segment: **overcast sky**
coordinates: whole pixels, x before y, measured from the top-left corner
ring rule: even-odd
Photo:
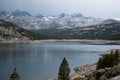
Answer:
[[[0,10],[10,11],[17,10],[17,9],[30,12],[30,13],[35,15],[36,14],[53,15],[57,15],[61,13],[66,13],[70,14],[75,13],[80,13],[84,15],[85,16],[93,17],[106,18],[113,18],[120,17],[120,0],[0,0]]]

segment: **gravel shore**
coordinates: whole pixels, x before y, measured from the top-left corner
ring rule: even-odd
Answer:
[[[26,40],[22,41],[22,40],[17,41],[13,40],[12,42],[12,40],[10,41],[4,40],[6,41],[0,41],[0,43],[35,43],[48,42],[62,42],[60,41],[64,42],[62,41],[67,42],[78,42],[85,43],[98,44],[120,44],[120,40],[95,40],[81,39],[48,39],[46,40]]]

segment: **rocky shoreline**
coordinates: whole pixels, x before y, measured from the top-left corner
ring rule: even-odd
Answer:
[[[70,75],[70,80],[96,80],[98,79],[94,79],[98,77],[100,80],[120,80],[120,66],[119,65],[111,67],[105,67],[104,69],[100,69],[96,70],[97,63],[92,63],[94,64],[88,64],[81,66],[76,67],[74,68],[75,72],[75,73]],[[106,54],[110,54],[111,51],[115,52],[117,50],[120,52],[120,49],[113,49],[108,51],[107,52],[102,54],[101,56]],[[57,77],[52,77],[47,80],[58,80]],[[106,76],[107,74],[108,78]]]
[[[98,74],[102,76],[100,77],[104,77],[101,75],[108,73],[111,75],[119,75],[109,79],[104,79],[107,80],[120,80],[120,67],[117,66],[109,68],[102,69],[96,70],[96,63],[93,64],[88,64],[74,68],[74,69],[76,73],[70,75],[70,80],[91,80],[91,79],[94,75],[97,76]],[[47,79],[49,80],[58,80],[57,77],[57,76],[53,77]]]
[[[76,72],[70,75],[70,80],[75,80],[84,78],[86,75],[89,75],[96,70],[96,63],[92,63],[94,64],[88,64],[74,68],[75,71]],[[55,77],[48,78],[48,80],[57,80],[57,79],[56,75]]]
[[[78,75],[78,77],[74,77],[74,79],[72,76],[72,80],[76,79],[77,78],[81,79],[88,75],[92,74],[96,69],[96,63],[92,64],[88,64],[74,68],[74,69],[76,73],[74,74]]]

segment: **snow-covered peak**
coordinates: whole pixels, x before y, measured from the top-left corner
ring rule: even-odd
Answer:
[[[16,11],[12,12],[12,15],[15,16],[24,16],[27,17],[32,15],[27,12],[23,11],[15,10]]]
[[[104,24],[109,24],[114,23],[118,23],[118,21],[114,19],[108,19],[106,20],[105,20],[101,23]]]
[[[116,18],[113,19],[120,21],[120,17]]]

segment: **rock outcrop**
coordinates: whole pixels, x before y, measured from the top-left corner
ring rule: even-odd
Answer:
[[[96,80],[104,80],[109,79],[118,75],[120,75],[120,67],[116,66],[114,67],[102,69],[97,70],[91,74],[87,76],[86,77],[87,80],[90,80],[94,78]]]

